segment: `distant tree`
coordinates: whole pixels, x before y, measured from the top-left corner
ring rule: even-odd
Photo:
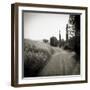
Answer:
[[[61,46],[64,46],[65,42],[64,39],[61,39]]]
[[[55,46],[59,45],[58,44],[58,41],[56,37],[54,37],[54,36],[50,38],[50,45]]]
[[[47,39],[43,39],[44,44],[45,43],[48,43],[48,40]]]

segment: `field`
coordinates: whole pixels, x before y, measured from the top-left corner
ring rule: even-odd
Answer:
[[[54,51],[49,44],[46,44],[42,42],[38,41],[34,41],[26,39],[24,41],[24,76],[27,76],[25,77],[30,76],[36,76],[39,71],[40,73],[40,71],[45,65],[45,64],[49,59],[54,52]]]
[[[78,59],[75,53],[76,52],[65,50],[62,49],[62,48],[50,46],[49,43],[45,43],[41,41],[36,41],[25,39],[24,42],[24,76],[27,77],[41,76],[45,76],[60,75],[76,75],[80,74],[80,62],[77,61],[80,61],[75,59]]]

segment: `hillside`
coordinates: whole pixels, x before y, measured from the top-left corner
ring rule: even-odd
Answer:
[[[27,55],[28,59],[29,60],[25,59],[25,63],[27,64],[24,65],[28,68],[25,68],[25,71],[27,71],[25,74],[26,77],[33,76],[50,76],[55,75],[53,76],[58,75],[79,75],[80,73],[80,63],[78,61],[80,60],[76,60],[77,58],[76,53],[72,51],[64,50],[61,48],[57,47],[53,47],[51,46],[47,43],[42,42],[40,41],[36,41],[25,39],[24,43],[27,44],[28,48],[29,48],[27,53],[27,51],[25,51],[26,53],[26,57]],[[27,60],[29,62],[27,63],[26,62]]]

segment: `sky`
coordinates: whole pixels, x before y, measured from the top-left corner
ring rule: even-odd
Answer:
[[[69,14],[58,14],[44,13],[30,12],[24,12],[24,37],[25,39],[38,40],[48,39],[49,41],[50,37],[55,36],[58,40],[59,38],[59,29],[61,33],[61,38],[65,40],[66,40],[66,25],[68,22],[69,18]]]

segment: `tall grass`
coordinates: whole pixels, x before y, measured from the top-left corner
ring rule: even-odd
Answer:
[[[34,42],[34,44],[25,41],[24,44],[24,76],[27,77],[33,76],[37,76],[39,71],[43,68],[45,64],[49,59],[51,55],[52,53],[53,55],[53,51],[49,46],[48,49],[42,48],[43,47],[39,48],[38,49],[38,45],[37,47]]]

